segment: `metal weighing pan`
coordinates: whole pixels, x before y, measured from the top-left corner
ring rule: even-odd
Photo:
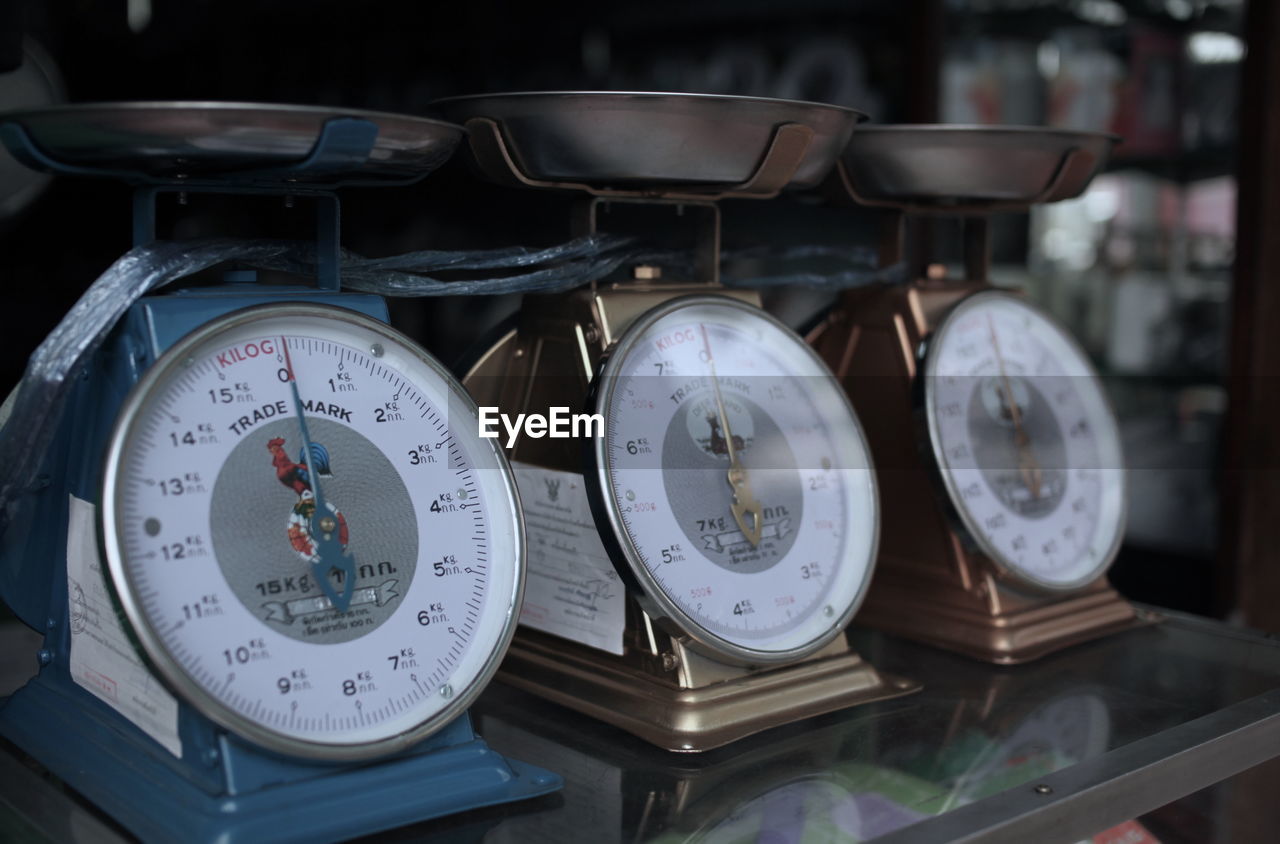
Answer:
[[[856,200],[867,204],[918,207],[973,207],[978,210],[995,206],[1022,206],[1077,197],[1104,165],[1119,138],[1111,134],[1036,127],[927,124],[870,126],[855,132],[841,160],[847,187]]]
[[[702,94],[635,92],[523,92],[448,98],[431,104],[434,112],[449,120],[464,124],[473,119],[487,119],[499,126],[502,142],[522,177],[539,182],[622,188],[661,185],[699,189],[728,188],[748,182],[758,172],[780,129],[792,123],[813,131],[789,185],[814,186],[829,172],[864,114],[848,108],[809,102]],[[505,174],[493,172],[481,161],[489,176],[502,179]],[[478,129],[472,124],[473,144]]]
[[[357,172],[343,175],[374,179],[407,179],[430,172],[450,157],[462,135],[462,128],[432,119],[353,109],[230,102],[116,102],[59,106],[0,114],[0,123],[12,122],[23,126],[32,142],[48,157],[62,164],[157,177],[179,175],[193,177],[284,167],[304,159],[316,143],[325,122],[333,118],[356,118],[373,122],[380,129],[368,161]]]

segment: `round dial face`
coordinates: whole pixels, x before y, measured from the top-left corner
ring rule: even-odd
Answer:
[[[689,297],[668,302],[643,316],[622,336],[597,385],[597,409],[605,418],[605,436],[595,444],[599,489],[622,572],[640,584],[640,601],[650,614],[669,619],[701,648],[719,657],[754,664],[787,661],[811,653],[832,640],[856,611],[871,572],[878,535],[878,501],[866,443],[856,417],[835,380],[799,337],[757,308],[723,297]]]
[[[209,323],[177,343],[150,369],[124,403],[108,454],[102,523],[107,560],[123,609],[153,665],[178,693],[216,723],[274,750],[315,758],[356,759],[397,750],[431,733],[456,716],[482,690],[509,642],[523,582],[523,531],[508,466],[491,441],[478,439],[476,407],[445,370],[397,333],[375,320],[336,307],[288,304],[251,308]]]
[[[1104,572],[1118,549],[1124,522],[1124,477],[1118,428],[1097,376],[1082,351],[1063,330],[1042,313],[1012,295],[991,290],[967,298],[952,310],[931,338],[925,363],[925,408],[931,444],[946,487],[964,525],[981,550],[1019,582],[1047,589],[1071,589],[1089,582]]]

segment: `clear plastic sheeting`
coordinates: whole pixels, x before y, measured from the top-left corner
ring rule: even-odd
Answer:
[[[310,273],[315,267],[315,246],[296,242],[218,239],[174,242],[159,241],[132,249],[113,264],[87,290],[32,355],[17,390],[5,403],[8,415],[0,434],[0,526],[4,525],[16,499],[37,484],[37,473],[59,422],[70,385],[127,309],[146,293],[178,279],[226,262],[252,267]],[[568,289],[611,271],[634,254],[620,249],[631,241],[621,237],[592,236],[545,250],[514,248],[476,252],[420,252],[380,260],[344,254],[341,275],[347,288],[393,296],[495,295],[509,292]],[[512,276],[475,280],[443,281],[405,271],[492,270],[502,268],[536,267],[550,265]]]
[[[553,247],[537,250],[526,247],[512,247],[479,251],[462,251],[424,250],[389,257],[369,259],[346,252],[343,264],[344,271],[363,271],[396,270],[414,272],[438,272],[446,270],[485,270],[535,266],[549,263],[596,257],[600,254],[634,242],[631,238],[608,235],[590,235]]]
[[[287,243],[218,239],[204,241],[156,242],[129,250],[91,285],[31,356],[21,381],[8,402],[8,415],[0,435],[0,525],[5,525],[13,501],[33,486],[38,469],[57,427],[69,388],[87,361],[127,309],[146,292],[228,260],[265,261],[280,257],[292,247]]]
[[[348,254],[344,255],[341,268],[342,285],[345,289],[394,297],[489,295],[569,290],[608,275],[624,264],[643,261],[646,255],[631,238],[608,235],[589,235],[549,249],[531,250],[519,247],[477,252],[422,251],[384,258],[370,259]],[[523,273],[501,277],[444,281],[419,274],[429,272],[498,270],[524,267],[540,267]]]
[[[309,275],[317,270],[317,253],[312,243],[215,239],[174,242],[159,241],[132,249],[113,264],[88,289],[32,355],[19,386],[5,403],[8,418],[0,417],[0,526],[6,524],[14,501],[37,483],[37,472],[56,429],[72,381],[128,308],[148,291],[222,263]],[[382,258],[367,258],[344,251],[341,256],[340,275],[344,289],[395,297],[464,296],[563,291],[606,277],[626,264],[658,263],[685,270],[690,264],[690,255],[647,249],[632,238],[596,234],[544,249],[518,247],[473,251],[423,251]],[[833,288],[902,280],[902,266],[874,269],[874,254],[864,248],[807,247],[761,248],[728,255],[729,260],[781,262],[824,258],[844,265],[832,273],[807,272],[723,279],[730,287],[767,287],[793,285]],[[441,280],[425,273],[490,273],[522,269],[498,276]]]

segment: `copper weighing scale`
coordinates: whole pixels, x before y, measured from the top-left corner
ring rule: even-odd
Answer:
[[[924,125],[869,127],[855,134],[837,169],[844,192],[861,204],[890,210],[881,249],[885,264],[903,260],[906,223],[923,216],[954,215],[963,219],[964,276],[950,277],[935,263],[908,284],[848,290],[807,339],[840,378],[865,424],[880,476],[883,532],[876,578],[858,622],[996,663],[1024,662],[1073,644],[1148,623],[1149,617],[1129,604],[1109,586],[1105,572],[1119,548],[1124,526],[1124,475],[1117,424],[1095,373],[1081,350],[1060,326],[1014,293],[995,289],[989,281],[988,215],[1079,196],[1104,164],[1117,138],[1105,134],[1034,128]]]
[[[463,381],[479,402],[507,413],[599,410],[605,436],[578,440],[520,437],[511,448],[530,530],[531,580],[520,629],[499,674],[501,680],[620,727],[670,751],[702,751],[787,722],[917,689],[910,681],[883,676],[850,649],[843,632],[865,589],[876,539],[875,488],[858,423],[824,365],[794,342],[798,337],[759,309],[759,295],[719,285],[719,198],[770,198],[788,186],[816,184],[829,171],[860,116],[851,110],[809,103],[703,95],[569,92],[482,96],[442,101],[437,112],[467,127],[474,160],[486,177],[506,185],[583,194],[572,219],[575,234],[630,233],[618,220],[631,212],[661,220],[692,243],[694,270],[680,278],[664,278],[660,266],[640,265],[565,294],[525,296],[516,324],[465,369]],[[822,548],[803,561],[788,548]],[[812,425],[799,424],[786,413],[807,412]],[[609,631],[595,628],[611,606]]]
[[[38,676],[0,703],[0,734],[143,840],[330,841],[556,790],[559,777],[492,752],[472,730],[466,710],[492,677],[512,635],[524,580],[524,536],[513,479],[500,449],[476,436],[476,407],[445,368],[388,324],[384,298],[341,290],[338,187],[411,184],[449,158],[463,131],[442,121],[363,111],[237,103],[89,104],[0,115],[0,139],[27,166],[55,173],[120,179],[134,187],[134,251],[121,265],[148,272],[148,261],[212,249],[210,265],[244,258],[245,242],[156,242],[156,198],[214,193],[295,198],[316,207],[316,239],[284,254],[307,271],[299,284],[262,284],[251,270],[235,270],[223,282],[143,295],[70,371],[66,413],[37,423],[57,426],[34,483],[19,477],[0,529],[0,594],[19,618],[45,635]],[[6,449],[27,433],[26,396],[46,382],[33,364],[3,431]],[[131,294],[97,284],[91,294],[102,309]],[[76,327],[64,322],[49,344]]]

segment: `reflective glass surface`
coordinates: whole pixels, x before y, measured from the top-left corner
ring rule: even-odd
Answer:
[[[593,841],[727,842],[861,841],[921,823],[936,823],[951,810],[1035,784],[1042,777],[1167,731],[1280,687],[1280,646],[1271,640],[1188,617],[1170,617],[1161,624],[1085,644],[1024,666],[994,666],[866,631],[852,633],[856,648],[879,668],[923,681],[925,690],[910,697],[863,706],[779,728],[703,755],[663,753],[622,731],[497,683],[488,690],[474,713],[481,733],[501,752],[551,768],[567,778],[563,794],[521,807],[483,833],[486,842]]]
[[[981,809],[984,824],[1026,820],[1026,797],[1043,780],[1092,767],[1088,782],[1099,785],[1108,802],[1108,827],[1209,785],[1194,775],[1249,752],[1280,755],[1280,691],[1280,641],[1190,617],[1170,616],[1163,623],[1088,643],[1021,667],[989,665],[868,631],[854,630],[854,646],[881,669],[921,680],[925,691],[908,697],[862,706],[778,728],[704,754],[666,753],[616,728],[496,682],[471,711],[478,729],[497,750],[564,775],[564,792],[521,803],[478,810],[372,836],[368,841],[610,842],[855,842],[888,834],[895,840],[949,840],[960,832],[985,837],[972,812]],[[28,840],[105,840],[121,830],[101,813],[4,746],[0,782],[0,836],[20,833]],[[1203,840],[1234,840],[1246,818],[1233,809],[1225,822],[1235,830],[1219,834],[1221,818],[1201,817]],[[1179,753],[1194,774],[1161,772],[1150,762]],[[1079,840],[1083,835],[1014,835],[1017,840]],[[1181,827],[1187,811],[1176,809],[1164,814]],[[1093,817],[1091,808],[1075,805],[1071,816]],[[1144,745],[1150,750],[1141,764],[1133,750]],[[1263,783],[1262,794],[1274,794],[1274,785]],[[1127,787],[1110,790],[1128,776]]]

